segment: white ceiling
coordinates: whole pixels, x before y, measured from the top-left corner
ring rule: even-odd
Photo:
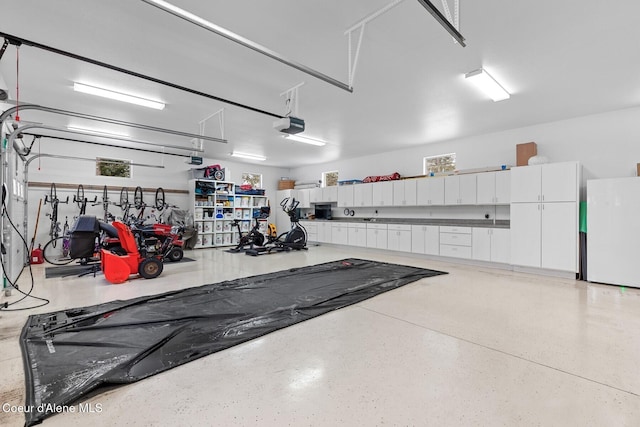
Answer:
[[[70,0],[60,1],[23,0],[3,2],[1,31],[278,114],[286,113],[284,99],[278,94],[303,81],[299,94],[299,114],[306,122],[305,135],[331,141],[325,148],[285,141],[272,127],[274,118],[26,46],[20,49],[20,101],[196,133],[199,121],[224,107],[226,144],[206,142],[206,156],[224,160],[233,149],[267,156],[266,165],[294,167],[508,129],[606,111],[636,106],[640,103],[639,1],[607,2],[603,0],[460,1],[460,28],[468,47],[461,48],[416,0],[406,0],[367,25],[352,94],[223,38],[138,0]],[[275,0],[271,1],[173,0],[174,4],[294,60],[346,83],[347,79],[347,39],[343,31],[392,0]],[[71,89],[74,81],[114,88],[167,102],[166,109],[158,111],[77,93]],[[465,82],[463,74],[483,66],[513,94],[510,100],[494,103]],[[58,126],[77,125],[119,130],[62,116],[24,110],[22,119]],[[11,45],[0,62],[0,70],[15,100],[16,50]],[[189,139],[130,129],[125,131],[134,138],[166,144],[190,146]],[[208,122],[206,134],[220,137],[220,128],[215,120]],[[433,1],[441,9],[441,0]]]

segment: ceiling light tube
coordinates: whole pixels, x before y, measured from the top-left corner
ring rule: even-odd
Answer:
[[[327,145],[325,141],[315,139],[301,136],[297,135],[284,135],[282,136],[286,139],[291,140],[317,146],[322,146]]]
[[[90,133],[100,136],[106,136],[110,137],[115,136],[120,137],[129,138],[129,134],[115,132],[98,130],[87,128],[75,126],[67,126],[67,129],[73,131],[79,131],[83,132]]]
[[[495,102],[510,98],[510,94],[489,74],[482,68],[481,68],[465,74],[465,78],[477,87]]]
[[[74,91],[98,96],[125,102],[159,110],[163,110],[165,108],[165,104],[161,102],[147,99],[132,95],[84,84],[80,83],[74,82]]]
[[[261,161],[265,161],[266,157],[260,155],[247,153],[239,152],[235,151],[231,153],[232,158],[233,157],[243,158],[247,159]]]

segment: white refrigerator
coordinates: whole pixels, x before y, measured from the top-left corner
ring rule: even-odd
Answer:
[[[588,180],[587,185],[587,281],[595,282],[633,287],[640,287],[640,177]]]

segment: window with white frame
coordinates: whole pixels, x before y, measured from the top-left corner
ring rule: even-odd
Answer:
[[[245,185],[250,185],[254,188],[262,188],[262,174],[252,173],[248,173],[244,172],[246,173],[242,173],[242,184]]]
[[[455,170],[456,158],[456,153],[450,153],[435,156],[423,157],[423,175],[429,175],[444,172],[453,171]]]
[[[116,177],[131,178],[131,161],[129,160],[114,159],[104,158],[96,158],[96,176],[107,176]]]
[[[338,184],[338,171],[329,171],[327,172],[323,172],[322,175],[322,187],[337,186]]]

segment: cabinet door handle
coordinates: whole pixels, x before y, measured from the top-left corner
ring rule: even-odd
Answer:
[[[544,195],[542,195],[542,201],[544,201]]]
[[[540,209],[540,205],[538,203],[537,207],[539,211]]]
[[[538,201],[542,200],[541,199],[540,195],[538,195],[537,198]]]

